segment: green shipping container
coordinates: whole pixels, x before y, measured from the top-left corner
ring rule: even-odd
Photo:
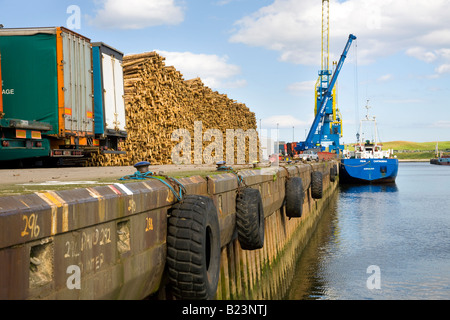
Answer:
[[[52,126],[52,130],[46,133],[61,138],[69,136],[89,137],[94,135],[93,104],[92,63],[92,52],[90,40],[65,28],[53,27],[43,28],[0,29],[0,51],[2,58],[2,87],[4,110],[4,118],[17,119],[47,123]]]

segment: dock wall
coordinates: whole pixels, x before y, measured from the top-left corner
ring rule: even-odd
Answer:
[[[254,181],[253,187],[259,188],[263,197],[265,217],[265,236],[263,248],[255,250],[242,250],[237,239],[233,239],[222,246],[221,257],[221,267],[219,285],[216,298],[225,300],[236,299],[282,299],[290,285],[294,273],[296,261],[313,233],[323,211],[327,206],[338,185],[337,179],[331,183],[330,179],[330,162],[311,166],[307,165],[289,167],[289,177],[302,177],[305,194],[303,205],[303,213],[301,218],[290,218],[286,216],[286,208],[283,204],[285,197],[285,187],[286,172],[280,171],[280,178],[272,179],[265,175],[265,181]],[[323,199],[313,199],[311,195],[311,170],[323,172]]]
[[[163,299],[171,298],[166,293],[166,254],[167,218],[172,205],[178,201],[167,186],[155,179],[140,182],[120,183],[97,187],[60,191],[51,191],[17,196],[0,198],[0,299],[141,299],[151,296]],[[216,299],[277,299],[284,295],[289,285],[296,259],[309,238],[320,215],[337,186],[337,182],[331,182],[330,171],[333,161],[276,168],[272,171],[266,169],[239,171],[247,186],[259,190],[262,196],[265,220],[264,248],[256,250],[242,250],[236,235],[236,192],[238,185],[236,175],[231,173],[213,174],[204,178],[197,176],[178,179],[185,187],[188,194],[204,195],[212,198],[216,207],[219,220],[221,254],[219,283],[216,295]],[[295,176],[302,177],[305,193],[302,217],[289,219],[285,213],[285,180]],[[311,174],[313,170],[323,172],[323,198],[316,200],[311,197]]]

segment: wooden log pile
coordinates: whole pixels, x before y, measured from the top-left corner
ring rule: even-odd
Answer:
[[[194,123],[201,121],[202,134],[209,129],[219,129],[223,134],[223,152],[225,161],[226,147],[226,129],[256,130],[256,117],[245,104],[239,103],[205,86],[200,79],[184,80],[183,75],[172,66],[165,66],[165,58],[154,52],[138,54],[125,56],[123,63],[126,113],[128,137],[123,145],[128,155],[97,155],[91,160],[91,165],[100,166],[131,165],[140,161],[148,161],[153,165],[172,164],[172,152],[174,148],[181,141],[172,141],[172,133],[178,129],[188,129],[191,137],[191,164],[196,159],[194,155]],[[212,142],[202,141],[203,149]],[[249,161],[248,148],[246,148],[246,160]]]

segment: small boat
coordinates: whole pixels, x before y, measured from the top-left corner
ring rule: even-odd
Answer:
[[[430,162],[431,164],[440,165],[450,165],[450,154],[445,154],[437,158],[431,159]]]
[[[430,159],[430,163],[432,164],[439,165],[450,165],[450,153],[447,153],[439,152],[438,143],[436,145],[436,152],[435,150],[436,157],[432,159]]]
[[[340,183],[368,184],[385,183],[394,183],[398,172],[398,159],[394,156],[392,150],[383,151],[382,145],[377,138],[377,130],[375,117],[369,117],[369,105],[366,105],[367,114],[365,119],[361,120],[360,125],[360,131],[357,135],[357,142],[354,146],[354,151],[344,150],[343,157],[340,161],[340,168],[339,172],[340,178]],[[374,132],[374,138],[372,141],[364,139],[363,124],[366,122],[373,123]]]

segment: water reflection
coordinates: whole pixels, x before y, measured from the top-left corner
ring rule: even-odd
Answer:
[[[327,287],[326,278],[322,277],[318,272],[321,262],[320,256],[327,256],[329,248],[327,244],[332,242],[336,243],[339,239],[336,220],[336,207],[339,195],[337,193],[330,203],[330,210],[324,214],[309,242],[302,254],[296,265],[295,275],[288,293],[286,297],[287,300],[313,300],[321,297],[325,295],[325,291]]]
[[[371,193],[378,192],[399,192],[398,187],[396,183],[390,183],[388,184],[379,184],[357,185],[340,185],[339,187],[341,191],[350,194],[369,192]]]
[[[449,170],[415,164],[410,166],[401,163],[397,184],[377,185],[340,186],[339,190],[319,223],[316,231],[299,259],[294,279],[286,299],[302,300],[313,299],[450,299],[450,250],[448,250],[450,242],[450,216],[446,210],[450,205],[448,194],[450,187]],[[367,268],[372,265],[378,266],[381,271],[381,289],[368,289],[367,284],[368,277]]]

